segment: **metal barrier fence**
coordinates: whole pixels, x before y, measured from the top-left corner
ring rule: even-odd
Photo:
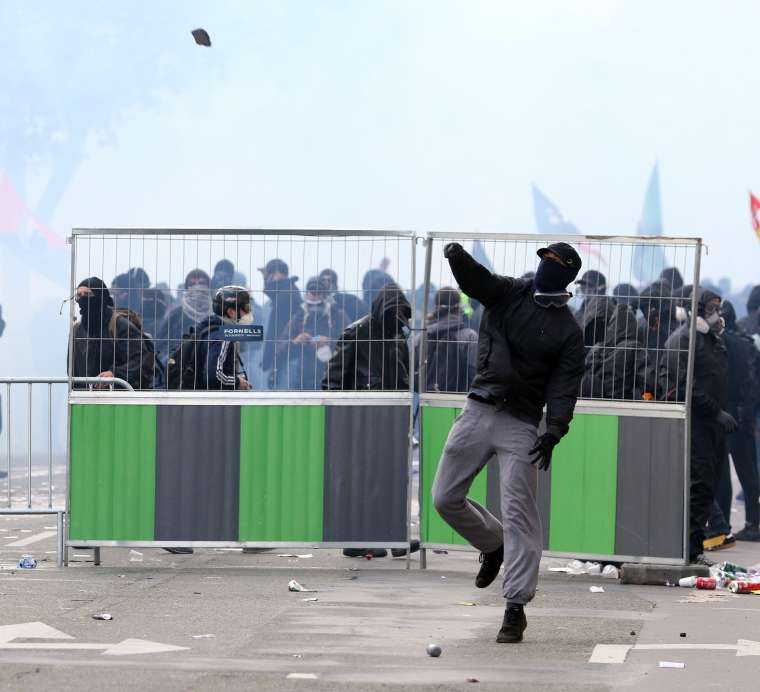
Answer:
[[[328,231],[135,230],[77,229],[73,234],[72,295],[84,277],[113,274],[115,308],[124,310],[119,334],[101,310],[72,332],[70,362],[90,375],[122,374],[138,393],[71,392],[70,545],[197,546],[207,545],[365,547],[408,544],[411,537],[413,430],[418,417],[421,425],[420,470],[421,537],[423,548],[461,543],[429,507],[429,489],[444,441],[472,380],[475,332],[482,307],[455,290],[456,282],[441,254],[445,242],[461,241],[488,269],[519,277],[537,266],[535,250],[559,239],[576,244],[584,261],[583,301],[574,304],[587,349],[587,370],[577,417],[570,434],[556,450],[552,472],[542,477],[547,550],[553,554],[684,561],[688,506],[688,422],[695,319],[679,322],[684,312],[697,313],[697,294],[655,281],[660,266],[674,267],[684,283],[698,284],[700,243],[692,239],[459,234]],[[189,363],[205,376],[172,386],[172,367],[177,365],[185,322],[214,310],[211,296],[216,286],[239,284],[247,292],[221,296],[215,334],[193,332]],[[497,515],[498,464],[490,463],[473,489]],[[291,498],[271,473],[287,468],[295,456],[304,462],[289,469],[307,480]],[[159,320],[155,300],[173,299],[167,286],[179,284],[174,307]],[[382,427],[389,429],[387,472],[372,445],[383,451]],[[635,483],[647,493],[626,503],[623,488]],[[94,461],[106,458],[114,462],[105,481]],[[307,449],[293,448],[293,428],[310,441]],[[601,515],[592,509],[602,496],[601,532],[589,529]],[[139,459],[133,475],[123,450],[128,449]],[[153,287],[138,263],[167,285]],[[380,481],[385,484],[377,502],[366,503]],[[649,515],[664,513],[666,526],[650,524]],[[670,339],[676,328],[692,336],[686,342]],[[163,330],[179,314],[179,335]],[[307,277],[304,294],[296,293],[296,276]],[[98,339],[116,345],[104,357]],[[237,328],[257,340],[237,342]],[[143,311],[138,325],[125,310]],[[401,514],[394,499],[401,496],[407,509]],[[420,240],[427,246],[424,258],[416,254]],[[208,466],[208,458],[223,458],[218,468]],[[405,535],[399,539],[398,520],[406,522]],[[201,519],[191,513],[207,501]],[[414,415],[417,388],[422,412]],[[358,323],[343,309],[352,304]],[[336,511],[340,505],[355,507],[350,513]],[[98,430],[97,440],[88,439],[87,430]],[[659,545],[657,530],[669,538]],[[411,317],[412,336],[403,325]],[[314,319],[310,332],[302,320]],[[616,286],[614,297],[602,288]]]
[[[474,368],[463,378],[462,372],[476,355],[468,329],[477,326],[483,307],[457,295],[459,304],[453,312],[451,293],[444,289],[458,285],[442,253],[446,243],[459,242],[492,273],[529,280],[538,263],[536,250],[558,240],[574,244],[582,257],[581,284],[584,293],[571,306],[582,329],[586,351],[586,368],[574,419],[569,432],[555,450],[550,472],[539,474],[538,501],[544,532],[544,554],[605,560],[684,563],[688,558],[689,414],[694,335],[698,291],[688,290],[698,284],[701,243],[696,239],[607,237],[603,238],[429,233],[425,257],[426,305],[438,286],[443,288],[443,299],[432,300],[431,315],[420,338],[420,380],[426,384],[421,395],[420,505],[423,566],[428,548],[469,549],[467,543],[443,522],[432,507],[430,489],[451,426],[463,406]],[[500,518],[499,464],[494,456],[472,484],[471,496]],[[676,272],[687,287],[675,289],[657,277],[664,266],[671,279]],[[530,330],[531,325],[503,324],[508,338],[511,329]],[[500,285],[505,296],[521,287],[521,283]],[[643,261],[661,255],[657,269]],[[651,283],[642,286],[639,277],[648,277]],[[607,289],[613,285],[618,289],[613,296]],[[445,367],[454,364],[454,376]],[[539,333],[531,341],[540,344]]]
[[[54,411],[62,411],[66,405],[67,393],[72,383],[68,377],[1,377],[0,384],[3,400],[2,432],[0,436],[0,445],[5,457],[5,469],[0,471],[6,506],[0,508],[0,515],[57,515],[57,559],[60,567],[64,561],[64,524],[66,511],[63,505],[66,482],[65,463],[68,445],[54,434]],[[122,387],[130,390],[128,383],[118,379],[76,378],[74,384],[93,388]],[[19,444],[14,445],[17,436],[22,438],[23,451],[19,453]],[[34,404],[42,401],[42,416],[34,416],[40,412]],[[35,396],[35,390],[44,389],[45,393]],[[19,503],[19,494],[25,490],[26,494]],[[35,478],[46,479],[38,481],[40,487],[35,487]],[[55,482],[59,483],[57,495]]]

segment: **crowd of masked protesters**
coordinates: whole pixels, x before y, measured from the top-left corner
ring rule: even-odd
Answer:
[[[211,274],[199,268],[190,271],[174,296],[166,285],[152,285],[146,272],[138,267],[115,277],[109,287],[99,276],[82,280],[75,295],[80,314],[72,333],[69,372],[76,377],[120,378],[136,389],[246,390],[409,390],[410,346],[415,341],[419,379],[413,387],[429,392],[467,392],[477,369],[480,306],[453,287],[430,288],[426,306],[422,289],[405,293],[384,269],[370,269],[364,276],[360,293],[341,291],[337,273],[328,267],[301,287],[285,261],[273,258],[262,269],[265,301],[257,305],[244,277],[228,259],[219,261]],[[639,291],[631,284],[619,284],[610,291],[603,273],[588,269],[576,283],[575,317],[582,331],[587,356],[580,397],[635,401],[685,402],[690,335],[694,329],[694,373],[691,394],[691,558],[701,555],[704,548],[725,548],[739,540],[760,541],[760,509],[756,434],[760,393],[760,285],[753,289],[747,302],[747,316],[737,321],[735,307],[712,288],[685,285],[677,269],[669,268],[655,281]],[[732,494],[728,453],[739,477],[746,504],[746,526],[734,535],[730,527]],[[228,340],[221,335],[225,325],[263,325],[263,341]],[[410,324],[413,301],[417,307],[418,324]]]

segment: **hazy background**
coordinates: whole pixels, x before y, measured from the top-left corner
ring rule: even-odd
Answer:
[[[104,3],[0,0],[0,87],[0,300],[8,326],[0,344],[0,374],[63,374],[67,318],[58,316],[60,301],[68,295],[68,253],[61,241],[73,226],[299,226],[536,232],[531,186],[534,182],[586,234],[635,234],[651,169],[659,162],[664,234],[702,236],[710,249],[703,262],[703,277],[730,277],[735,291],[757,280],[758,241],[750,227],[747,189],[760,186],[755,133],[760,96],[757,85],[759,6],[755,1],[710,3],[584,0],[513,2],[398,1],[156,2]],[[196,47],[189,32],[200,25],[210,32],[213,48]]]

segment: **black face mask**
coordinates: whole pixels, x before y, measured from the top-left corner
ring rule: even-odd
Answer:
[[[540,262],[535,274],[534,283],[536,290],[543,293],[548,293],[564,291],[575,277],[577,273],[573,268],[567,267],[552,259],[544,258]]]

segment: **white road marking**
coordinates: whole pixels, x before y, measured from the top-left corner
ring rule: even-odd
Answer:
[[[48,626],[41,622],[31,622],[12,625],[0,626],[0,650],[102,650],[104,655],[117,656],[145,654],[187,650],[187,647],[170,645],[144,640],[131,638],[115,644],[74,642],[68,641],[21,643],[14,642],[15,639],[37,639],[70,640],[74,637]]]
[[[43,531],[43,532],[18,540],[4,546],[5,548],[20,547],[25,547],[46,539],[50,538],[56,535],[57,531]]]
[[[600,663],[621,664],[625,662],[627,655],[630,650],[668,651],[673,650],[723,650],[736,651],[736,656],[760,656],[760,642],[749,640],[739,639],[736,644],[698,644],[694,643],[660,644],[610,645],[596,645],[588,663]]]

